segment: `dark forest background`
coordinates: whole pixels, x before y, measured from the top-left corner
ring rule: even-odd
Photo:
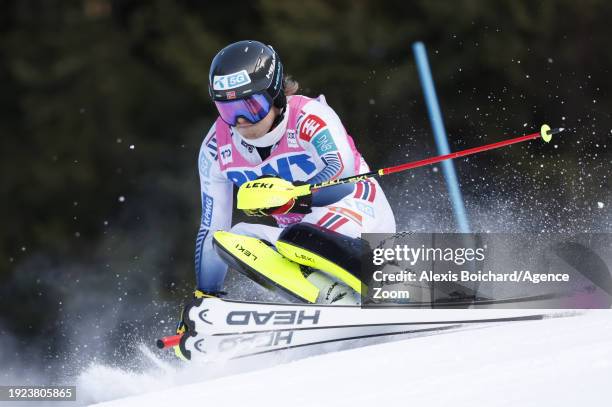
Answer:
[[[288,72],[299,81],[303,95],[325,94],[373,168],[388,166],[436,154],[411,48],[413,41],[425,41],[452,149],[465,148],[539,130],[542,122],[569,130],[550,145],[535,142],[492,152],[456,163],[470,218],[476,230],[512,231],[610,231],[610,148],[612,3],[608,1],[463,0],[459,1],[222,1],[0,0],[0,229],[0,342],[0,362],[19,360],[42,364],[49,372],[70,358],[65,351],[83,352],[83,335],[104,343],[128,343],[126,336],[170,331],[179,304],[193,288],[193,249],[200,213],[197,155],[202,138],[216,116],[206,88],[210,60],[223,46],[240,39],[256,39],[275,46]],[[441,173],[434,167],[383,180],[401,230],[452,231],[454,227]],[[97,355],[116,352],[115,347],[97,346]]]

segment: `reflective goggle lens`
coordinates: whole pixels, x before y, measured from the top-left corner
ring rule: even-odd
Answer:
[[[255,94],[246,98],[226,101],[214,101],[218,111],[223,121],[232,126],[236,126],[238,118],[242,117],[251,123],[256,123],[262,120],[270,111],[272,104],[270,100],[263,94]]]

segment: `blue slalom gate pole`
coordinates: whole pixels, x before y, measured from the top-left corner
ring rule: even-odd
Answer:
[[[422,86],[430,120],[435,140],[437,146],[438,154],[443,155],[449,154],[450,150],[440,108],[435,89],[427,56],[424,44],[416,41],[413,45],[413,51],[416,61],[419,76]],[[458,229],[460,233],[470,233],[470,228],[465,209],[461,192],[455,170],[452,160],[448,160],[441,163],[447,187],[452,204]]]

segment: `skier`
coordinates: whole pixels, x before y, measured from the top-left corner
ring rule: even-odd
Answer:
[[[322,95],[315,99],[297,95],[298,83],[284,74],[281,60],[273,48],[257,41],[239,41],[224,48],[213,58],[209,74],[209,93],[220,115],[206,135],[201,146],[198,163],[201,190],[202,212],[201,222],[196,241],[195,262],[197,285],[196,297],[221,295],[227,266],[213,248],[213,231],[223,230],[260,239],[274,245],[282,234],[287,239],[303,239],[304,230],[326,245],[341,236],[355,238],[364,232],[395,233],[395,218],[386,198],[377,181],[373,179],[321,189],[308,196],[292,199],[282,205],[246,211],[248,215],[273,216],[278,227],[254,223],[238,223],[232,227],[233,187],[264,176],[278,177],[296,184],[316,183],[370,171],[334,110],[327,105]],[[335,288],[337,283],[318,272],[311,280],[322,290]]]

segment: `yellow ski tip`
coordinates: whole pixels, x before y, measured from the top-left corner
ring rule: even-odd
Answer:
[[[540,134],[544,142],[550,142],[552,138],[552,135],[550,126],[546,124],[541,125]]]

